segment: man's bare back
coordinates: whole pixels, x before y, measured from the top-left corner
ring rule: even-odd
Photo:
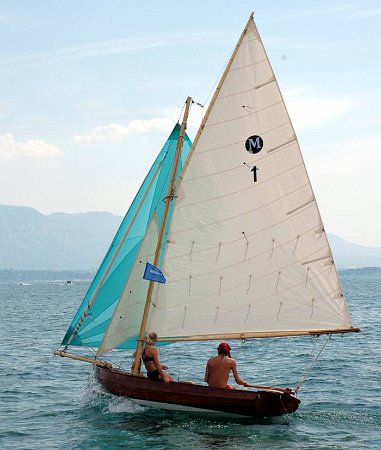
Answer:
[[[228,379],[231,370],[238,385],[246,385],[247,383],[239,377],[237,370],[237,366],[236,362],[233,358],[229,357],[227,353],[221,351],[220,346],[218,350],[219,355],[208,360],[206,368],[205,376],[205,380],[210,387],[221,388],[226,388],[228,384]]]

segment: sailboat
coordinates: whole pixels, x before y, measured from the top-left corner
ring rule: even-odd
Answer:
[[[253,417],[267,417],[293,413],[299,407],[300,401],[293,389],[262,386],[252,389],[222,389],[186,382],[163,383],[146,378],[140,369],[145,336],[149,330],[157,332],[162,343],[181,342],[188,346],[197,341],[328,335],[360,331],[352,325],[320,214],[295,133],[277,82],[252,15],[248,20],[222,75],[193,142],[186,135],[187,118],[194,100],[187,98],[181,125],[177,123],[147,175],[128,211],[56,354],[94,364],[96,380],[110,393],[131,398],[141,404],[159,408]],[[106,360],[114,349],[136,349],[132,371],[123,370]],[[151,263],[162,271],[165,284],[143,279],[146,263]],[[68,352],[69,347],[94,348],[94,358]]]

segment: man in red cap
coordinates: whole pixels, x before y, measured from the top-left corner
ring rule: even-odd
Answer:
[[[238,374],[236,361],[231,357],[230,352],[231,348],[229,344],[225,342],[219,344],[217,349],[218,355],[208,360],[204,379],[210,387],[234,389],[232,386],[228,385],[228,379],[231,370],[237,384],[247,386],[247,382],[241,379]]]

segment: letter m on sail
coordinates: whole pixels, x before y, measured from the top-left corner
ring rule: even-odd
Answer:
[[[253,135],[247,139],[245,143],[245,147],[247,151],[253,154],[257,153],[262,149],[263,145],[263,141],[261,137],[256,135]]]

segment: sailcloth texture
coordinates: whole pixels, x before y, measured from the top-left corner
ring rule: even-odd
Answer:
[[[295,134],[276,80],[255,25],[251,20],[240,39],[215,94],[182,172],[171,220],[167,246],[162,267],[167,279],[166,284],[157,287],[149,321],[149,329],[157,331],[161,339],[184,338],[280,336],[286,334],[306,334],[318,330],[351,329],[351,322],[342,292],[325,232]]]
[[[170,136],[156,159],[128,211],[104,259],[61,344],[94,347],[99,347],[98,355],[114,348],[134,348],[139,330],[149,283],[143,277],[146,262],[152,262],[158,239],[158,232],[162,222],[165,205],[164,200],[167,194],[175,151],[181,126],[177,123]],[[185,135],[182,154],[177,175],[177,179],[183,163],[189,152],[191,145],[189,138]],[[166,243],[167,228],[163,237]],[[163,245],[161,259],[166,246]]]

